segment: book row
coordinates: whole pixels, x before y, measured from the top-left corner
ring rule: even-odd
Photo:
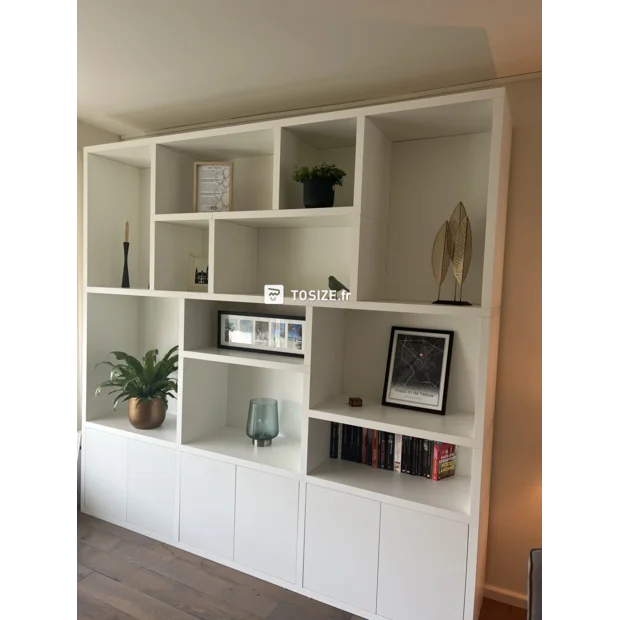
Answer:
[[[331,422],[330,457],[364,464],[375,468],[424,477],[436,481],[455,475],[456,471],[456,445],[413,437],[350,425]]]

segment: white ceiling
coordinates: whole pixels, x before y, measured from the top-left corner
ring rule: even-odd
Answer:
[[[101,128],[125,135],[259,114],[400,95],[418,91],[541,70],[541,0],[78,0],[78,118]]]

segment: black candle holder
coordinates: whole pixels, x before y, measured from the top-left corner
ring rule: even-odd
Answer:
[[[122,277],[122,281],[121,288],[130,288],[128,266],[128,262],[129,242],[123,242],[124,254],[124,264]]]

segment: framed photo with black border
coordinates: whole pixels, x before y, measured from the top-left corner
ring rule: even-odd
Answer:
[[[383,406],[390,406],[444,415],[446,410],[449,377],[454,331],[447,331],[394,326],[391,331],[382,402]]]
[[[248,351],[297,357],[304,357],[305,351],[305,321],[304,317],[269,315],[265,314],[228,311],[218,311],[217,348]]]

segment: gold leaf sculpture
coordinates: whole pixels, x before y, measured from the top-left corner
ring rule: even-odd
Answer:
[[[472,237],[471,226],[469,218],[466,215],[465,218],[461,221],[454,244],[454,249],[452,259],[454,274],[456,280],[459,284],[461,288],[460,298],[462,299],[462,289],[463,283],[468,273],[471,261],[472,253]]]
[[[467,217],[467,213],[464,206],[462,202],[459,202],[452,212],[449,222],[451,237],[453,244],[455,244],[459,233],[460,226],[463,220]],[[451,258],[453,258],[454,246],[453,247]]]
[[[446,276],[450,263],[453,251],[453,242],[449,222],[446,220],[437,233],[433,246],[432,253],[432,267],[435,279],[437,280],[439,288],[438,295],[438,301],[440,297],[441,286]]]
[[[462,301],[462,288],[469,271],[472,255],[472,243],[473,245],[471,223],[463,203],[459,201],[448,220],[444,222],[436,236],[433,246],[432,255],[432,266],[434,275],[439,284],[439,291],[438,300],[432,303],[459,305],[472,305]],[[441,286],[447,274],[447,267],[451,261],[454,274],[454,301],[440,300]],[[457,302],[457,288],[460,284],[460,292],[459,299]]]

